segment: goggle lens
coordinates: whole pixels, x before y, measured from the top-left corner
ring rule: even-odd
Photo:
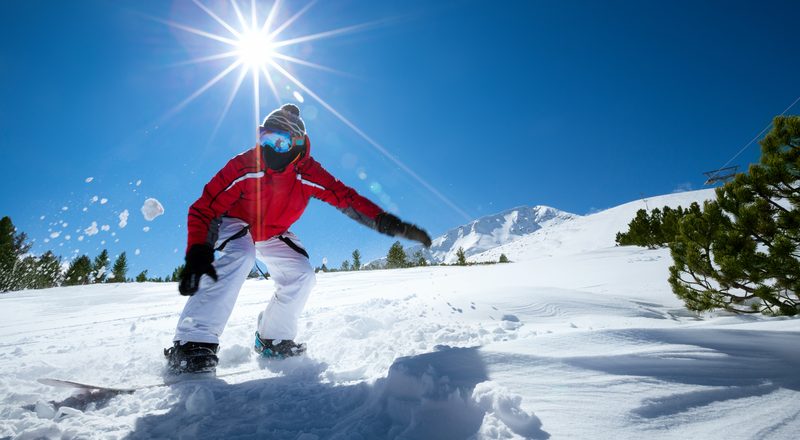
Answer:
[[[303,146],[305,138],[298,138],[292,139],[291,134],[285,131],[274,131],[262,130],[260,136],[259,142],[262,147],[268,147],[279,153],[284,153],[289,151],[294,146]]]

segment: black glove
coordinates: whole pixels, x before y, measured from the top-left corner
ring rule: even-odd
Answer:
[[[413,224],[407,223],[402,221],[397,217],[392,214],[384,212],[380,214],[376,217],[376,225],[379,232],[392,236],[399,236],[411,240],[419,242],[427,248],[431,247],[431,239],[426,231]]]
[[[216,282],[218,279],[215,269],[212,264],[214,260],[214,251],[213,247],[207,244],[195,244],[190,247],[185,257],[185,266],[180,276],[181,278],[179,286],[179,291],[181,295],[190,296],[197,292],[202,275],[208,275]]]

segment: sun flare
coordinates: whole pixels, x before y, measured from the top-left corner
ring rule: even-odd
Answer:
[[[254,69],[259,69],[263,66],[267,65],[272,61],[274,53],[273,43],[269,36],[257,30],[243,33],[237,43],[237,54],[238,58],[244,65]]]

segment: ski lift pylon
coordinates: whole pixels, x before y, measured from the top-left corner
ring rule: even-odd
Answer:
[[[706,172],[703,173],[707,178],[705,185],[710,185],[714,184],[718,182],[725,182],[735,177],[738,172],[739,165],[735,166],[726,167]]]

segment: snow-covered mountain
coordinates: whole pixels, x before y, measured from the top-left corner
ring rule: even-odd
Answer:
[[[47,438],[430,439],[795,439],[800,428],[800,357],[795,346],[800,334],[800,318],[732,315],[721,313],[698,315],[687,311],[668,286],[669,250],[614,246],[614,236],[646,202],[639,200],[597,213],[551,224],[487,252],[505,252],[514,263],[506,264],[322,273],[300,320],[299,340],[309,344],[306,357],[264,363],[252,350],[256,318],[274,292],[273,280],[246,280],[220,343],[218,377],[143,388],[131,394],[83,393],[38,382],[39,378],[59,378],[123,387],[160,384],[165,363],[161,348],[169,345],[185,298],[179,295],[175,283],[99,284],[0,294],[0,438]],[[649,198],[647,207],[683,205],[713,197],[712,190]]]
[[[467,257],[485,252],[496,247],[510,243],[541,229],[575,219],[580,216],[546,206],[521,206],[498,213],[482,217],[469,223],[450,230],[433,240],[430,249],[426,249],[420,245],[412,246],[404,250],[410,259],[419,250],[428,261],[438,263],[454,263],[457,259],[456,254],[459,248],[463,249]],[[381,259],[371,264],[383,264],[386,259]]]
[[[696,190],[634,200],[627,203],[586,216],[573,216],[570,222],[551,222],[543,225],[546,226],[520,238],[472,255],[468,260],[477,262],[486,261],[497,261],[501,253],[513,261],[528,260],[556,255],[574,254],[597,249],[615,246],[616,233],[627,230],[630,221],[635,217],[637,211],[641,209],[649,210],[666,206],[673,208],[680,206],[687,207],[694,202],[702,203],[702,201],[715,199],[715,189]]]

